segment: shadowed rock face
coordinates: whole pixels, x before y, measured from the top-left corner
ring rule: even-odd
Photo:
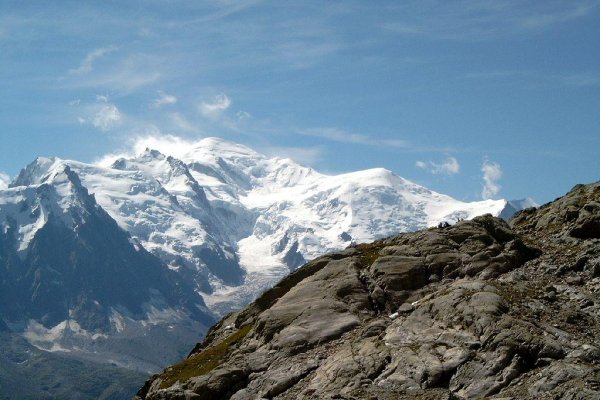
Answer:
[[[185,360],[150,379],[138,394],[137,399],[330,399],[452,399],[509,398],[600,399],[600,299],[600,240],[597,229],[600,218],[600,183],[576,186],[569,194],[548,205],[518,213],[509,223],[487,215],[444,228],[430,229],[356,246],[317,259],[300,268],[246,308],[221,320]]]

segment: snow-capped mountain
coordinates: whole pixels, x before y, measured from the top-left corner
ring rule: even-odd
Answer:
[[[380,168],[338,175],[325,175],[284,158],[270,158],[241,145],[207,137],[174,156],[151,149],[132,157],[120,158],[103,166],[53,158],[39,158],[26,167],[6,190],[0,190],[0,266],[3,278],[0,299],[0,317],[38,348],[72,352],[144,370],[157,369],[159,359],[144,359],[144,351],[171,333],[161,358],[176,357],[181,344],[188,347],[215,317],[238,308],[307,260],[329,251],[402,232],[490,213],[499,215],[508,203],[502,199],[465,203],[427,189]]]
[[[526,208],[539,207],[539,204],[532,198],[528,197],[523,199],[513,200],[507,200],[505,206],[499,215],[500,218],[507,220],[513,216],[517,212]]]
[[[78,175],[68,164],[48,159],[38,159],[15,180],[13,187],[0,191],[0,317],[14,331],[20,332],[30,343],[43,350],[76,353],[78,357],[98,360],[145,371],[155,370],[166,360],[178,357],[201,330],[214,322],[213,316],[196,292],[196,285],[181,279],[180,275],[164,266],[163,262],[142,247],[110,217],[83,185]],[[146,351],[155,342],[173,332],[178,333],[169,344],[151,352]]]
[[[415,184],[383,169],[375,169],[334,176],[322,174],[287,159],[267,157],[243,146],[215,138],[208,138],[198,142],[178,159],[150,149],[135,157],[118,159],[108,168],[67,160],[39,158],[22,171],[10,187],[38,185],[55,171],[68,167],[80,178],[82,185],[94,195],[97,202],[116,222],[147,250],[158,257],[172,269],[192,278],[209,305],[221,313],[248,301],[265,287],[304,262],[326,252],[344,247],[353,242],[368,241],[400,232],[419,229],[446,221],[452,222],[459,218],[469,218],[488,212],[498,216],[507,204],[504,200],[467,203],[458,201]],[[30,223],[25,221],[18,247],[24,251],[42,218]],[[72,202],[67,195],[59,199],[64,205]]]

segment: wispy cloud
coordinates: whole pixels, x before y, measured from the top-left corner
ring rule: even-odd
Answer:
[[[168,94],[163,91],[159,90],[158,93],[158,98],[157,98],[150,104],[154,108],[159,108],[166,105],[171,105],[176,104],[178,100],[176,96]]]
[[[290,11],[301,7],[258,1],[249,1],[233,2],[226,1],[209,3],[218,7],[216,10],[204,10],[200,16],[178,21],[177,26],[192,29],[202,27],[196,34],[209,40],[212,46],[203,48],[203,57],[220,56],[222,49],[228,49],[226,65],[220,65],[219,68],[229,68],[233,66],[245,68],[261,66],[272,70],[305,69],[319,64],[329,56],[347,47],[339,37],[339,31],[332,19],[340,16],[330,12],[331,6],[320,5],[317,12],[311,13],[309,17],[299,14],[291,17]],[[307,9],[313,11],[313,6],[307,4]],[[259,14],[252,8],[261,9]],[[206,65],[209,69],[214,66]]]
[[[540,31],[561,23],[565,23],[588,16],[597,10],[599,4],[597,0],[588,0],[566,1],[549,0],[541,2],[524,2],[517,0],[480,1],[466,0],[449,2],[442,0],[432,0],[430,1],[410,1],[399,3],[390,14],[395,20],[384,21],[381,25],[383,29],[396,34],[407,35],[420,35],[435,39],[469,41],[479,41],[493,39],[500,37]]]
[[[453,157],[448,157],[440,163],[438,163],[431,161],[426,162],[422,161],[417,161],[415,164],[417,167],[428,171],[433,174],[437,174],[452,175],[460,173],[460,165],[457,159]]]
[[[118,108],[113,104],[107,103],[108,104],[101,105],[93,117],[91,121],[94,126],[99,129],[105,131],[111,129],[120,124],[122,117],[120,112]]]
[[[118,158],[130,158],[140,154],[147,148],[157,150],[164,154],[183,159],[190,156],[190,150],[198,146],[202,139],[197,134],[190,138],[169,134],[164,134],[156,131],[155,133],[134,135],[125,141],[124,146],[119,151],[104,155],[94,161],[96,165],[107,167],[114,163]],[[260,149],[264,154],[270,157],[280,157],[289,158],[302,165],[311,165],[320,161],[324,156],[324,150],[320,147],[282,146],[272,146],[268,145]]]
[[[161,72],[164,61],[159,57],[153,55],[139,54],[125,54],[124,56],[100,67],[87,69],[83,65],[85,73],[69,73],[68,76],[59,78],[61,88],[80,89],[106,90],[123,94],[130,93],[144,87],[157,83],[163,76]]]
[[[324,150],[320,147],[301,147],[279,146],[269,146],[263,150],[268,155],[274,157],[280,157],[289,158],[302,165],[312,165],[322,160],[324,156]]]
[[[519,22],[524,28],[531,29],[542,29],[555,24],[565,22],[589,15],[594,9],[598,5],[598,1],[591,1],[579,2],[573,1],[568,3],[567,7],[562,9],[554,10],[547,12],[542,12],[524,17]]]
[[[198,126],[190,121],[183,115],[177,112],[169,114],[170,123],[171,122],[177,130],[181,131],[190,132],[198,132],[199,130]]]
[[[499,192],[501,188],[499,181],[502,176],[502,169],[498,163],[487,160],[482,164],[481,170],[483,174],[483,181],[482,198],[485,200],[490,199],[496,196]]]
[[[111,153],[103,155],[93,162],[97,165],[107,167],[114,163],[118,158],[131,158],[142,153],[146,148],[158,150],[164,154],[176,157],[180,157],[188,152],[194,142],[174,135],[164,134],[158,131],[153,133],[134,135],[125,140],[121,149]]]
[[[381,139],[375,138],[362,134],[353,133],[334,127],[323,127],[319,128],[301,129],[296,132],[302,135],[322,138],[331,141],[343,143],[349,143],[373,146],[384,146],[396,148],[407,148],[409,145],[407,141],[400,139]]]
[[[0,171],[0,190],[5,189],[9,186],[8,185],[11,181],[11,180],[8,174],[5,173]]]
[[[109,53],[113,52],[117,50],[117,46],[109,46],[107,47],[94,49],[94,50],[88,53],[77,68],[71,69],[67,73],[74,75],[79,75],[86,74],[92,71],[93,69],[94,62]]]
[[[274,62],[285,62],[285,66],[297,69],[303,69],[311,67],[321,61],[326,57],[340,50],[340,44],[323,42],[298,41],[287,43],[280,43],[273,47],[273,51],[272,58]]]
[[[563,83],[572,86],[580,87],[584,87],[599,86],[600,84],[600,73],[593,73],[587,72],[585,73],[581,73],[570,75],[560,77]]]
[[[497,81],[503,81],[508,83],[512,83],[516,81],[521,82],[527,82],[548,85],[554,85],[558,84],[563,85],[582,88],[596,86],[600,86],[600,73],[596,72],[582,72],[559,74],[551,74],[533,70],[491,70],[489,71],[471,72],[462,76],[462,78],[471,79]]]
[[[102,131],[108,131],[122,124],[123,116],[117,106],[109,101],[108,97],[104,96],[98,96],[96,103],[85,105],[83,109],[83,115],[78,116],[78,121],[83,124],[89,124]]]
[[[224,94],[219,94],[210,102],[202,102],[199,107],[199,110],[201,114],[207,117],[215,117],[220,115],[231,106],[232,102],[228,96]]]
[[[196,134],[189,137],[185,137],[156,131],[149,133],[132,135],[124,140],[121,149],[103,156],[95,160],[94,163],[101,166],[109,166],[115,161],[120,158],[132,158],[142,153],[147,149],[152,149],[157,150],[166,155],[185,160],[193,153],[193,149],[198,147],[204,138]]]
[[[98,166],[106,168],[110,168],[114,163],[116,161],[122,158],[128,158],[132,156],[131,154],[125,151],[121,152],[116,151],[118,152],[114,152],[102,155],[94,159],[92,163]]]
[[[142,152],[147,148],[158,150],[164,154],[176,157],[181,158],[190,153],[190,150],[202,139],[187,139],[179,136],[168,134],[153,134],[149,135],[141,135],[136,137],[130,141],[130,146],[131,150],[134,154],[138,154]]]
[[[505,79],[519,77],[524,77],[539,76],[539,74],[529,70],[492,70],[488,71],[471,72],[464,74],[463,78],[468,79],[480,79],[484,80],[491,79]]]
[[[213,23],[235,14],[239,13],[255,6],[265,1],[263,0],[252,0],[230,1],[226,0],[222,1],[203,3],[197,3],[196,5],[202,8],[208,7],[211,8],[203,11],[205,11],[201,17],[183,21],[178,24],[179,26]]]
[[[236,118],[239,120],[246,120],[252,118],[252,116],[249,112],[241,110],[236,113]]]

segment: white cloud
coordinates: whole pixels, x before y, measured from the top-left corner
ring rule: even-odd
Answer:
[[[125,147],[113,153],[105,155],[95,160],[94,163],[107,168],[119,158],[129,158],[142,153],[148,148],[157,150],[164,154],[172,156],[176,158],[184,159],[189,156],[191,150],[198,145],[202,138],[189,139],[174,135],[156,132],[144,135],[137,135],[128,140]],[[261,149],[264,154],[273,157],[287,157],[303,165],[311,165],[321,160],[324,155],[322,147],[300,147],[278,146],[268,146]]]
[[[482,198],[486,200],[492,198],[497,195],[501,188],[498,182],[502,176],[502,171],[500,165],[497,163],[486,160],[482,165],[481,170],[483,173],[483,182]]]
[[[94,163],[99,166],[108,167],[115,161],[120,158],[130,158],[142,153],[148,148],[157,150],[164,154],[176,157],[181,157],[186,154],[195,142],[177,136],[160,134],[160,130],[152,133],[139,135],[134,136],[127,141],[124,148],[112,153],[107,154],[95,160]]]
[[[102,131],[108,131],[120,125],[124,119],[122,114],[115,104],[110,103],[108,97],[99,95],[96,103],[85,106],[83,110],[85,115],[77,117],[78,122],[84,124],[90,124]]]
[[[113,104],[108,103],[101,106],[93,117],[91,123],[97,128],[104,131],[109,130],[120,124],[122,118],[120,112],[117,107]]]
[[[7,187],[11,180],[9,176],[6,173],[0,172],[0,190],[8,188]]]
[[[334,127],[323,127],[321,128],[315,128],[298,130],[297,133],[302,135],[323,138],[332,141],[343,143],[350,143],[374,146],[401,148],[408,148],[408,142],[401,139],[378,139],[362,134],[351,133]]]
[[[231,99],[227,95],[223,94],[219,94],[214,98],[212,102],[202,102],[199,107],[201,114],[208,117],[215,117],[219,115],[230,107],[232,103]]]
[[[128,158],[132,156],[132,154],[125,152],[117,152],[113,153],[110,153],[102,156],[94,160],[93,163],[94,164],[101,167],[108,168],[117,160],[121,158]]]
[[[87,74],[93,70],[93,65],[96,60],[118,49],[114,46],[111,46],[103,48],[98,48],[94,50],[87,54],[78,67],[74,69],[70,69],[68,72],[69,74],[74,75]]]
[[[414,164],[419,168],[424,169],[428,171],[433,174],[441,174],[452,175],[456,174],[460,172],[460,165],[457,159],[453,157],[446,157],[448,158],[440,163],[436,163],[432,161],[426,162],[422,161],[418,161]]]
[[[145,150],[146,148],[155,149],[165,154],[178,158],[183,156],[189,152],[191,148],[195,145],[195,141],[186,139],[173,135],[156,135],[137,136],[132,142],[131,147],[134,154],[139,154]]]
[[[168,94],[162,91],[158,91],[158,98],[153,101],[151,105],[154,108],[159,108],[166,105],[171,105],[176,104],[178,100],[176,96]]]

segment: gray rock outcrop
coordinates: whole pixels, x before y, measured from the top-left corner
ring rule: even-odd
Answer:
[[[446,227],[434,228],[351,247],[343,251],[318,258],[294,272],[246,308],[221,320],[185,360],[151,379],[138,394],[137,399],[448,399],[600,399],[600,183],[576,186],[570,193],[550,204],[520,212],[507,223],[487,215]]]

